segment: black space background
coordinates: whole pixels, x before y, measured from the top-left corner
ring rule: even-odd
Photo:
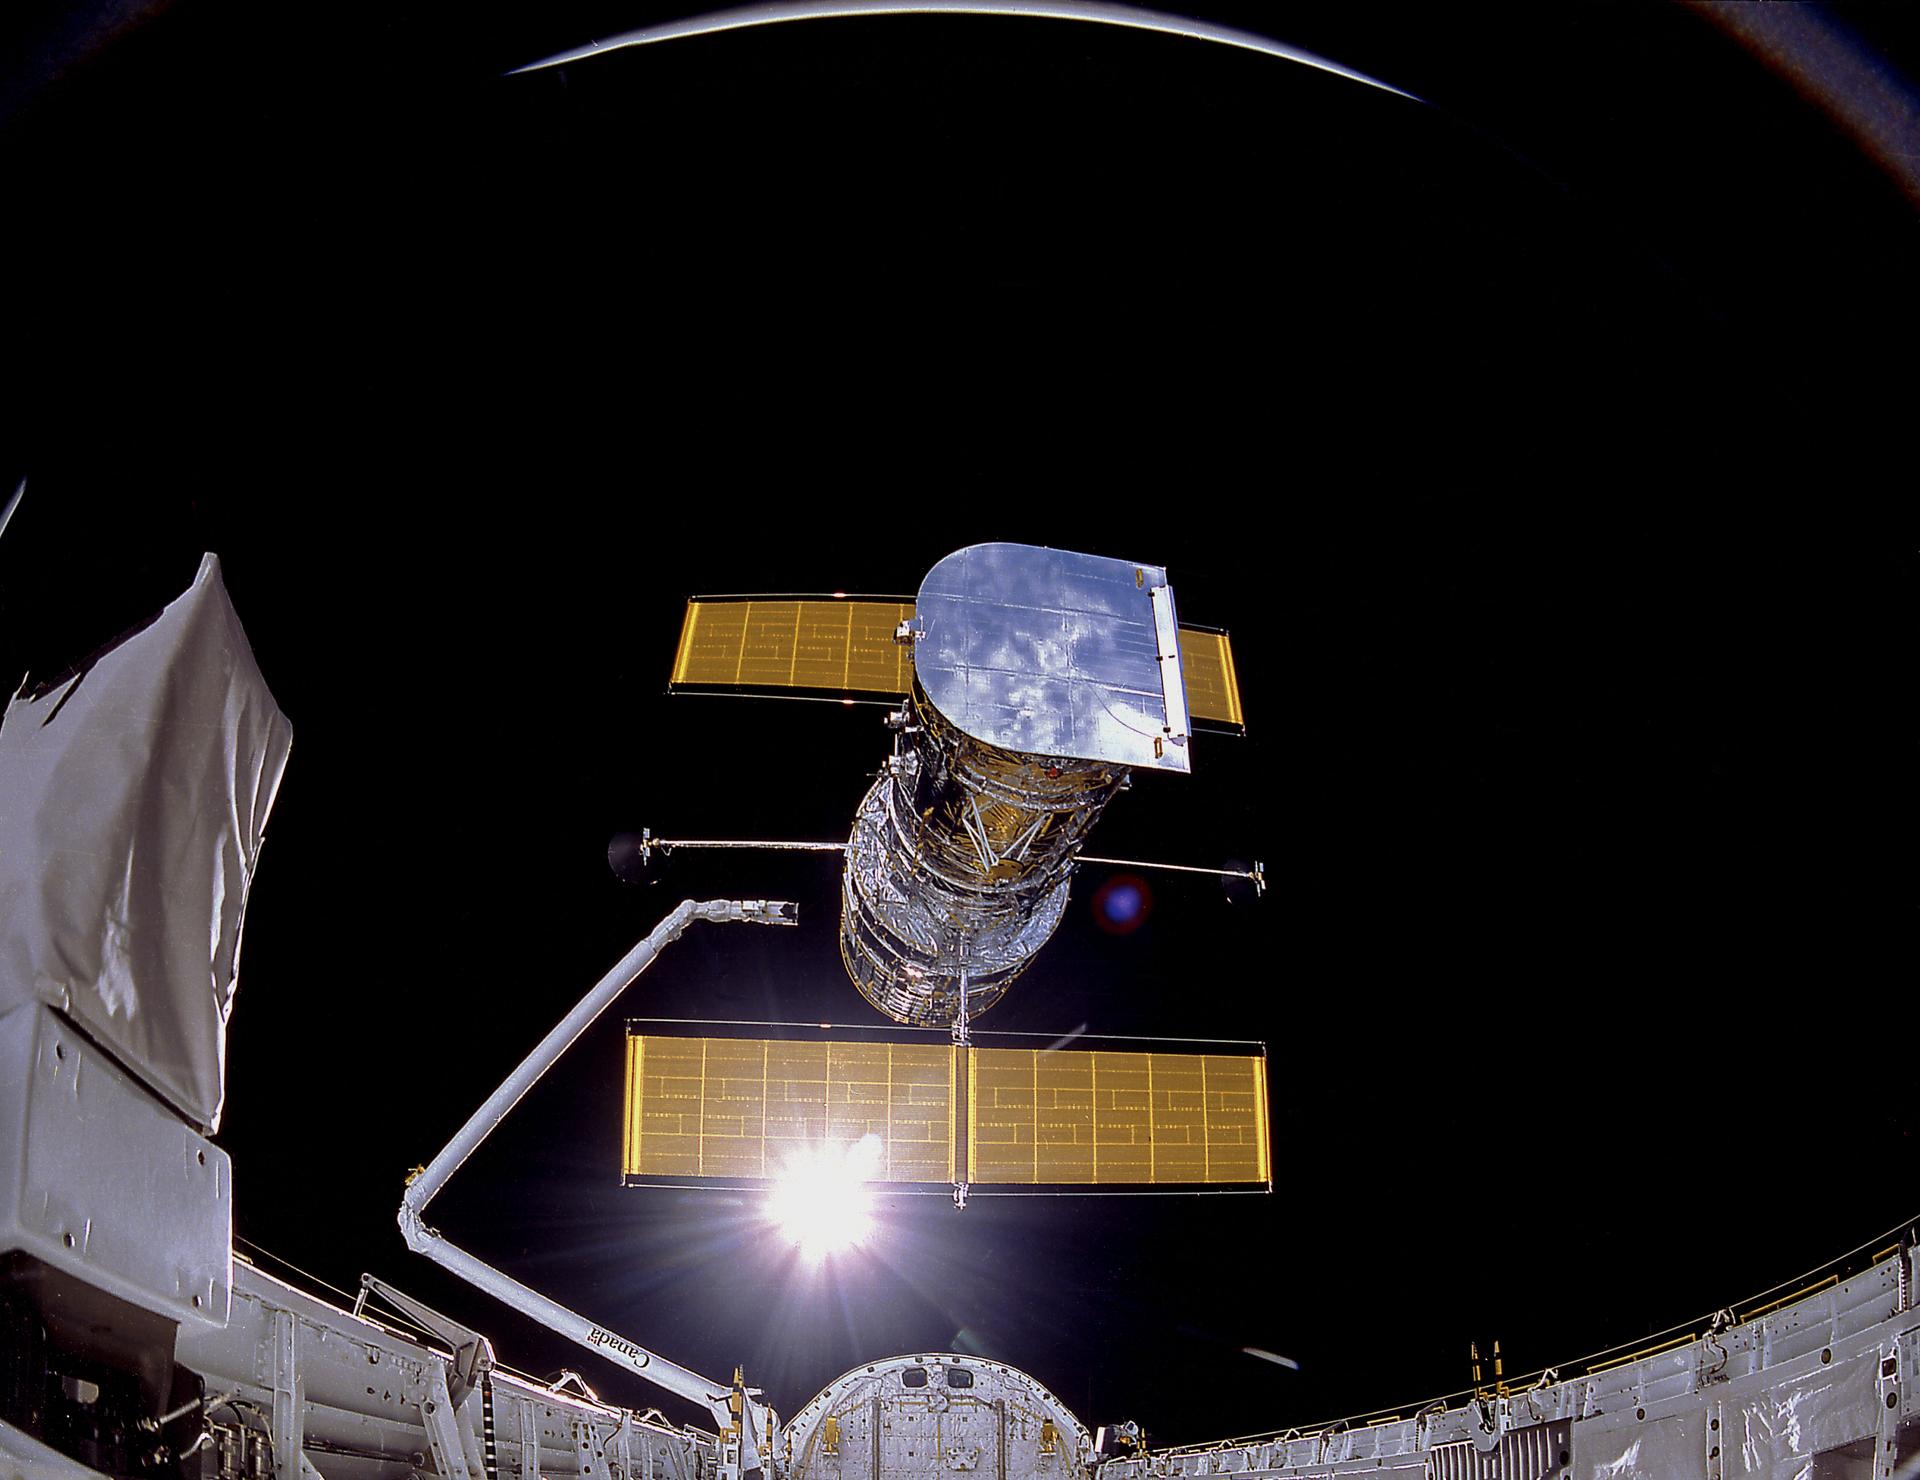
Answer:
[[[1266,58],[1094,27],[958,17],[823,23],[700,41],[510,80],[506,68],[649,18],[629,5],[264,7],[184,0],[114,31],[118,8],[23,7],[0,140],[9,201],[0,476],[31,481],[0,550],[0,670],[50,675],[158,607],[213,548],[296,740],[249,914],[222,1140],[236,1158],[238,1234],[345,1287],[368,1267],[494,1331],[504,1360],[542,1374],[577,1364],[624,1402],[658,1397],[438,1277],[393,1230],[401,1182],[598,974],[684,895],[797,897],[800,932],[695,932],[541,1086],[435,1207],[447,1232],[559,1298],[700,1371],[747,1370],[788,1413],[855,1360],[969,1341],[1036,1374],[1094,1423],[1132,1416],[1169,1441],[1303,1422],[1460,1387],[1469,1339],[1499,1337],[1514,1369],[1562,1361],[1751,1294],[1916,1212],[1909,933],[1911,552],[1881,517],[1911,500],[1915,211],[1811,104],[1690,11],[1657,6],[1217,8],[1433,99],[1427,108]],[[986,538],[1048,543],[1168,565],[1186,617],[1234,629],[1252,733],[1200,743],[1192,779],[1144,777],[1100,825],[1095,851],[1191,861],[1264,858],[1276,888],[1257,908],[1162,878],[1147,928],[1117,939],[1091,925],[1092,867],[1060,936],[984,1027],[1263,1038],[1271,1045],[1280,1184],[1272,1198],[893,1202],[874,1251],[808,1276],[730,1199],[616,1186],[622,1015],[866,1018],[834,954],[835,874],[817,860],[684,860],[656,887],[618,885],[604,851],[620,830],[834,838],[887,747],[877,710],[664,697],[682,599],[713,590],[909,591],[942,553]],[[1891,7],[1824,12],[1911,76],[1912,25]],[[1293,1356],[1297,1374],[1240,1355],[1245,1344]]]

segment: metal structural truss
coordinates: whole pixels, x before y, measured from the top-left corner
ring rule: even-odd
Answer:
[[[556,1390],[493,1367],[484,1337],[450,1358],[379,1309],[348,1312],[242,1262],[236,1264],[232,1317],[224,1329],[182,1333],[177,1359],[202,1379],[209,1459],[205,1474],[234,1480],[410,1480],[427,1474],[488,1480],[711,1480],[720,1458],[716,1437]],[[408,1311],[416,1306],[389,1286],[373,1282],[388,1307]],[[463,1362],[462,1357],[484,1348],[484,1363]],[[450,1341],[455,1332],[433,1331],[434,1341]]]

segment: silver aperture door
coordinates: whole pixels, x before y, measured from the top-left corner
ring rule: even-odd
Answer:
[[[922,689],[936,708],[969,736],[1007,750],[1039,756],[1108,761],[1133,767],[1189,772],[1189,738],[1171,589],[1162,567],[1027,545],[996,543],[971,546],[946,557],[928,573],[917,596],[914,665]]]

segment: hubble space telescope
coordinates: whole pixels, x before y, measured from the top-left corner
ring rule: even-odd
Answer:
[[[913,600],[775,597],[693,598],[687,605],[671,678],[672,690],[892,700],[893,752],[860,802],[847,842],[642,839],[642,856],[682,848],[813,850],[843,854],[839,953],[861,995],[902,1030],[820,1041],[628,1032],[621,1174],[629,1186],[767,1186],[819,1148],[867,1148],[862,1180],[913,1192],[945,1186],[961,1208],[975,1191],[1271,1190],[1272,1176],[1264,1046],[1245,1043],[1209,1053],[983,1045],[970,1024],[1001,998],[1060,924],[1078,864],[1084,844],[1100,813],[1137,770],[1189,773],[1196,721],[1239,731],[1243,720],[1228,635],[1182,625],[1163,567],[1021,544],[987,543],[956,551],[933,566]],[[1130,863],[1239,878],[1263,888],[1263,871]],[[952,1043],[912,1036],[948,1029]]]
[[[845,852],[839,948],[850,978],[870,1004],[900,1024],[958,1028],[996,1003],[1056,930],[1090,829],[1136,770],[1188,773],[1196,722],[1239,732],[1244,723],[1228,634],[1181,625],[1167,572],[1161,566],[1019,544],[990,542],[956,551],[933,566],[912,602],[830,598],[694,598],[687,606],[670,685],[676,692],[808,692],[821,697],[896,696],[894,753],[857,808],[846,844],[643,840],[643,851],[706,846],[813,848]],[[1259,865],[1251,870],[1196,870],[1243,878],[1264,889]]]

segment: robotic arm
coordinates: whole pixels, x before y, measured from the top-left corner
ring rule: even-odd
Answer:
[[[526,1316],[670,1392],[705,1406],[717,1425],[722,1447],[721,1480],[740,1480],[756,1469],[771,1478],[778,1437],[778,1418],[757,1389],[747,1388],[737,1368],[732,1383],[716,1382],[659,1355],[538,1293],[450,1242],[423,1220],[426,1205],[533,1085],[624,990],[694,921],[797,925],[797,906],[783,901],[688,901],[677,906],[649,935],[628,952],[512,1072],[425,1169],[408,1184],[397,1218],[408,1247]]]

